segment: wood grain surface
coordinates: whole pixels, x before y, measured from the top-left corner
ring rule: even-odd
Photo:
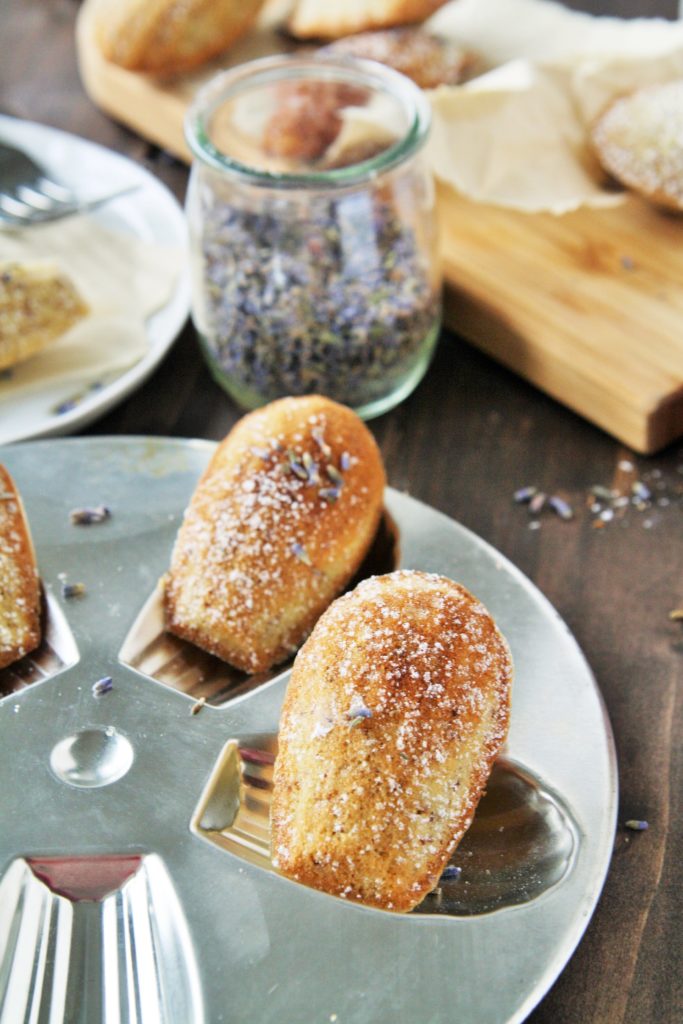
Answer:
[[[669,619],[671,609],[683,606],[683,446],[674,444],[654,458],[640,457],[452,333],[444,331],[433,366],[418,389],[402,406],[370,424],[383,452],[390,483],[444,511],[495,545],[539,586],[575,633],[598,679],[614,729],[620,770],[620,809],[613,861],[601,899],[578,949],[549,993],[527,1019],[534,1024],[675,1024],[683,1020],[681,893],[683,889],[683,705],[683,623]],[[73,30],[78,6],[73,0],[8,0],[1,15],[0,106],[3,112],[47,123],[90,138],[142,162],[183,198],[187,179],[186,167],[108,118],[93,106],[81,88],[76,66]],[[203,364],[192,327],[188,325],[152,379],[86,433],[162,435],[221,438],[241,414],[213,382]],[[656,501],[641,511],[632,506],[600,527],[586,505],[589,489],[596,484],[628,491],[634,479],[647,480]],[[573,503],[576,516],[566,523],[548,511],[538,517],[539,528],[531,529],[527,510],[511,500],[514,489],[532,483]],[[673,15],[674,3],[594,2],[595,12]],[[626,830],[625,820],[646,818],[650,828],[641,834]],[[581,758],[582,736],[576,735],[576,757]]]

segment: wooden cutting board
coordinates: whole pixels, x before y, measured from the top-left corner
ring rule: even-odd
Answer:
[[[634,197],[619,207],[600,211],[584,209],[568,215],[525,214],[468,201],[447,187],[439,187],[438,208],[446,285],[446,321],[455,331],[639,453],[651,454],[683,435],[683,217],[664,214]],[[127,71],[104,61],[93,38],[91,6],[87,2],[80,12],[77,39],[80,71],[85,90],[98,106],[151,141],[189,162],[190,156],[183,137],[183,120],[188,105],[197,89],[220,65],[169,83]],[[272,51],[272,40],[256,37],[240,50],[240,60]]]

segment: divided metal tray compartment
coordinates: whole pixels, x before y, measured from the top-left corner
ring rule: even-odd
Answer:
[[[279,673],[258,688],[192,715],[194,699],[125,665],[118,659],[125,640],[165,568],[182,513],[213,448],[211,443],[144,438],[94,438],[41,442],[4,448],[0,454],[23,494],[49,603],[60,607],[72,638],[63,642],[61,671],[0,701],[0,1022],[24,1020],[19,1004],[53,1007],[50,1022],[252,1022],[288,1024],[335,1021],[353,1024],[394,1020],[423,1024],[510,1024],[524,1019],[558,975],[578,943],[599,897],[611,855],[616,817],[617,771],[610,728],[593,676],[564,622],[535,587],[498,552],[445,516],[389,488],[386,505],[399,530],[400,565],[444,573],[462,582],[486,604],[510,642],[516,666],[512,721],[506,755],[538,778],[567,808],[576,827],[577,849],[570,869],[558,884],[528,902],[475,916],[397,915],[350,904],[296,884],[201,839],[189,826],[225,742],[275,734],[288,673]],[[80,904],[79,928],[64,923],[68,900],[58,897],[54,908],[24,861],[32,857],[122,857],[140,857],[138,874],[99,903]],[[58,777],[65,764],[53,753],[60,743],[86,734],[106,749],[95,757],[95,785],[73,784]],[[113,509],[110,521],[85,527],[70,525],[70,509],[101,503]],[[86,584],[86,596],[66,601],[60,596],[62,579]],[[91,684],[106,674],[113,677],[112,692],[94,697]],[[83,950],[99,927],[100,941],[88,959]],[[2,951],[12,940],[16,956],[3,964]],[[57,921],[70,942],[59,951]],[[59,952],[67,975],[60,979],[55,958]]]

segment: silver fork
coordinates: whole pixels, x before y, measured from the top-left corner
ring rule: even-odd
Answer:
[[[24,152],[0,141],[0,227],[17,228],[54,220],[91,210],[135,190],[138,186],[129,186],[100,197],[85,200],[80,198],[72,191],[49,176],[47,172]]]

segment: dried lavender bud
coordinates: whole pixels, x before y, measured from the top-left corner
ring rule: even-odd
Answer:
[[[455,880],[460,878],[462,873],[462,868],[458,866],[448,864],[442,873],[440,881]]]
[[[336,487],[327,487],[318,489],[318,496],[324,500],[331,504],[338,500],[340,493],[340,488]]]
[[[262,196],[258,209],[206,190],[202,197],[203,322],[200,326],[204,348],[226,384],[263,401],[287,395],[321,393],[356,408],[385,398],[413,375],[433,342],[439,318],[440,295],[425,260],[421,241],[411,226],[378,189],[363,195],[343,193],[309,198],[305,216],[301,216],[301,205],[278,196]],[[329,447],[323,443],[320,450],[329,458]]]
[[[311,566],[312,564],[310,557],[304,547],[298,542],[294,542],[291,546],[291,550],[295,557],[304,564]]]
[[[618,492],[617,492],[602,485],[593,485],[590,489],[590,493],[604,501],[609,501],[618,496]]]
[[[98,697],[102,696],[112,691],[113,687],[113,679],[109,676],[105,676],[93,684],[92,691],[93,696]]]
[[[75,525],[88,525],[105,521],[111,517],[111,510],[107,507],[103,505],[92,507],[84,507],[71,510],[70,515],[71,523]]]
[[[542,511],[546,503],[547,497],[544,492],[536,492],[529,502],[528,510],[531,515],[536,515]]]
[[[347,718],[352,727],[359,724],[362,720],[366,720],[373,717],[373,713],[371,709],[367,707],[361,699],[357,699],[346,713]]]
[[[311,434],[314,440],[319,447],[324,457],[328,459],[331,454],[331,448],[325,441],[321,427],[314,427],[311,432]]]
[[[569,520],[573,518],[574,514],[573,510],[569,504],[560,497],[556,495],[554,495],[549,498],[549,504],[560,518],[564,520]]]
[[[633,483],[631,489],[633,494],[639,501],[646,502],[650,500],[652,496],[651,490],[646,484],[639,480]]]
[[[86,593],[86,587],[82,582],[70,583],[63,582],[61,588],[62,595],[65,599],[69,599],[82,596]]]
[[[343,482],[343,477],[339,471],[335,466],[331,464],[327,464],[325,468],[328,476],[336,485],[342,486],[344,481]]]
[[[640,820],[630,819],[625,822],[625,827],[631,830],[636,831],[643,831],[649,829],[649,823],[644,820]]]
[[[341,453],[340,460],[340,468],[342,472],[346,472],[350,468],[351,464],[351,455],[345,451]]]
[[[532,497],[536,494],[538,489],[534,486],[525,486],[515,491],[513,495],[513,498],[516,503],[526,503],[530,501]]]

